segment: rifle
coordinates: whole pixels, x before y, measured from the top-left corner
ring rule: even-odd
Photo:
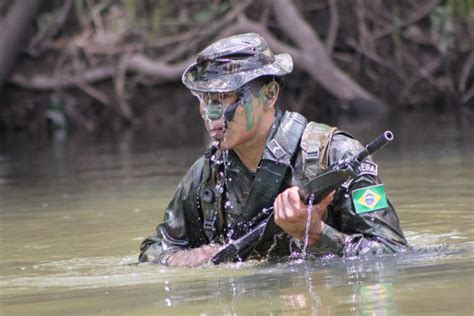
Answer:
[[[353,156],[335,162],[320,174],[311,180],[298,191],[301,199],[307,204],[313,199],[312,203],[317,204],[326,196],[348,180],[354,178],[358,175],[358,169],[361,163],[369,156],[382,148],[394,139],[393,132],[386,131],[371,142],[359,153]],[[230,241],[227,245],[210,259],[216,265],[221,263],[230,261],[236,258],[245,258],[259,244],[270,239],[276,233],[282,230],[274,223],[273,208],[264,209],[254,218],[249,223],[250,228],[248,232],[238,239]]]

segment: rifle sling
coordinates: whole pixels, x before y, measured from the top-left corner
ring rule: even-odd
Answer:
[[[247,222],[258,214],[262,209],[271,207],[277,195],[287,188],[290,179],[292,175],[292,163],[296,158],[297,154],[297,150],[307,122],[303,116],[297,113],[291,112],[286,112],[283,117],[279,127],[274,138],[268,142],[264,150],[263,157],[251,187],[251,189],[242,210],[242,216],[236,222],[233,228],[236,233],[234,237],[239,237],[246,233],[248,227]]]

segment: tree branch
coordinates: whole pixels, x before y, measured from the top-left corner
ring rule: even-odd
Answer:
[[[463,94],[466,90],[466,84],[470,73],[472,68],[474,68],[474,52],[472,51],[471,51],[462,68],[461,74],[458,83],[458,89],[461,94]]]
[[[117,69],[113,66],[104,66],[83,71],[81,75],[65,75],[53,77],[46,75],[39,75],[33,76],[14,73],[11,78],[12,83],[23,87],[35,90],[47,90],[62,89],[76,86],[79,82],[91,84],[97,82],[112,78],[117,74]],[[129,72],[135,72],[152,76],[160,83],[174,81],[179,78],[189,64],[195,61],[195,56],[182,62],[172,65],[154,61],[143,55],[136,54],[129,57],[126,62],[125,69]]]
[[[418,10],[413,13],[410,17],[405,20],[390,27],[384,30],[377,32],[373,35],[373,40],[377,40],[385,36],[390,35],[393,31],[397,29],[401,29],[409,25],[413,24],[417,22],[433,11],[439,3],[439,0],[431,0]]]
[[[19,53],[24,49],[25,41],[28,36],[28,32],[33,23],[33,20],[37,13],[41,4],[41,0],[30,0],[26,1],[17,1],[11,4],[7,14],[0,25],[0,90],[7,80],[11,72],[14,68],[16,59]]]
[[[430,77],[435,70],[441,65],[442,57],[438,57],[429,62],[425,65],[419,68],[417,74],[408,80],[406,82],[405,86],[399,95],[398,100],[399,104],[403,101],[408,97],[413,86],[415,86],[420,80],[424,78],[428,80],[432,84],[440,89],[443,89],[440,87],[438,87],[436,83]]]
[[[301,54],[299,50],[280,41],[263,25],[250,20],[245,16],[243,15],[239,17],[238,21],[230,26],[219,33],[218,37],[222,38],[241,33],[250,32],[254,32],[259,34],[264,37],[267,43],[272,50],[276,53],[286,53],[290,54],[294,58],[301,58]]]
[[[12,75],[10,81],[12,83],[33,90],[41,90],[45,91],[49,90],[69,88],[77,85],[77,82],[86,82],[90,84],[108,79],[115,74],[115,67],[109,66],[104,66],[102,67],[96,68],[84,71],[82,75],[74,77],[72,76],[59,76],[53,77],[43,74],[31,76],[32,75],[24,75],[17,72]]]
[[[62,7],[55,15],[53,19],[45,29],[34,36],[29,45],[27,51],[33,56],[38,56],[43,50],[44,52],[45,45],[41,43],[54,37],[64,24],[72,8],[73,0],[65,0]]]
[[[326,39],[326,48],[328,52],[329,55],[331,55],[334,47],[337,36],[339,25],[339,17],[337,4],[337,0],[329,0],[330,12],[330,22],[329,26],[328,35]]]
[[[371,94],[361,87],[346,74],[338,68],[330,58],[324,46],[317,35],[310,26],[299,13],[293,3],[288,0],[274,0],[273,5],[274,13],[279,25],[290,38],[294,42],[298,45],[301,50],[302,58],[295,58],[295,63],[302,69],[309,73],[311,77],[317,81],[325,88],[334,95],[343,101],[360,100],[365,100],[367,104],[378,104],[376,108],[369,108],[364,106],[364,102],[357,102],[360,110],[381,111],[386,110],[386,104]]]

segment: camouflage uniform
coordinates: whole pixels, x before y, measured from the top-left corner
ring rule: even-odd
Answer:
[[[179,250],[198,247],[212,242],[226,242],[229,236],[235,237],[236,225],[245,220],[249,220],[245,204],[256,176],[245,167],[233,150],[223,151],[210,147],[205,155],[196,161],[183,178],[165,212],[164,222],[157,226],[156,233],[142,242],[140,261],[150,261],[165,264],[168,256]],[[355,211],[351,195],[354,190],[382,183],[371,157],[364,163],[375,168],[368,170],[361,170],[360,175],[337,190],[324,218],[325,225],[320,238],[309,250],[315,255],[329,253],[346,256],[370,253],[374,254],[398,252],[406,249],[407,245],[395,211],[390,201],[384,209],[359,214]],[[287,54],[273,55],[262,38],[256,34],[245,34],[218,41],[199,54],[197,62],[189,67],[183,75],[183,83],[193,91],[210,92],[222,92],[233,91],[252,80],[261,76],[281,76],[292,71],[291,57]],[[349,135],[327,125],[309,122],[300,137],[295,155],[291,163],[292,174],[285,184],[285,188],[294,185],[301,186],[322,171],[330,164],[359,152],[364,147]],[[281,233],[271,241],[261,245],[254,251],[253,255],[270,256],[284,256],[290,254],[290,245],[293,241],[289,235]],[[290,112],[283,115],[277,110],[272,129],[267,140],[267,148],[283,129]],[[208,227],[209,210],[215,206],[218,210],[214,214],[215,226],[211,237]]]

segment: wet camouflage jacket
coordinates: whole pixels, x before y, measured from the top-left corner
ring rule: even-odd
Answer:
[[[351,196],[353,190],[382,183],[375,169],[370,172],[363,172],[355,179],[338,189],[324,219],[325,226],[320,239],[311,248],[311,253],[316,255],[329,253],[345,256],[364,254],[374,254],[398,252],[406,249],[407,243],[399,224],[399,219],[389,200],[387,207],[376,211],[359,214],[356,213]],[[168,256],[179,249],[199,247],[210,242],[203,227],[202,208],[197,198],[204,173],[209,173],[213,166],[206,166],[204,155],[192,166],[179,184],[174,195],[165,212],[164,222],[157,226],[156,233],[142,242],[141,247],[140,261],[150,261],[165,264]],[[225,156],[226,170],[226,197],[223,202],[223,213],[221,221],[226,224],[218,230],[220,237],[228,235],[233,223],[240,217],[243,205],[249,193],[255,174],[248,171],[233,151],[229,150]],[[324,164],[327,165],[360,152],[364,146],[343,132],[335,132],[329,139]],[[271,242],[260,246],[254,254],[280,257],[290,254],[292,246],[298,246],[299,243],[283,232]],[[309,167],[318,172],[328,166],[309,166],[302,149],[298,148],[297,157],[293,167],[292,185],[299,185],[307,179]],[[280,125],[281,115],[277,115],[267,142],[271,141]],[[211,164],[223,164],[223,153],[218,151],[211,160]],[[216,179],[211,179],[212,186],[216,185]],[[376,166],[369,157],[372,166]],[[319,125],[312,122],[310,124]]]

